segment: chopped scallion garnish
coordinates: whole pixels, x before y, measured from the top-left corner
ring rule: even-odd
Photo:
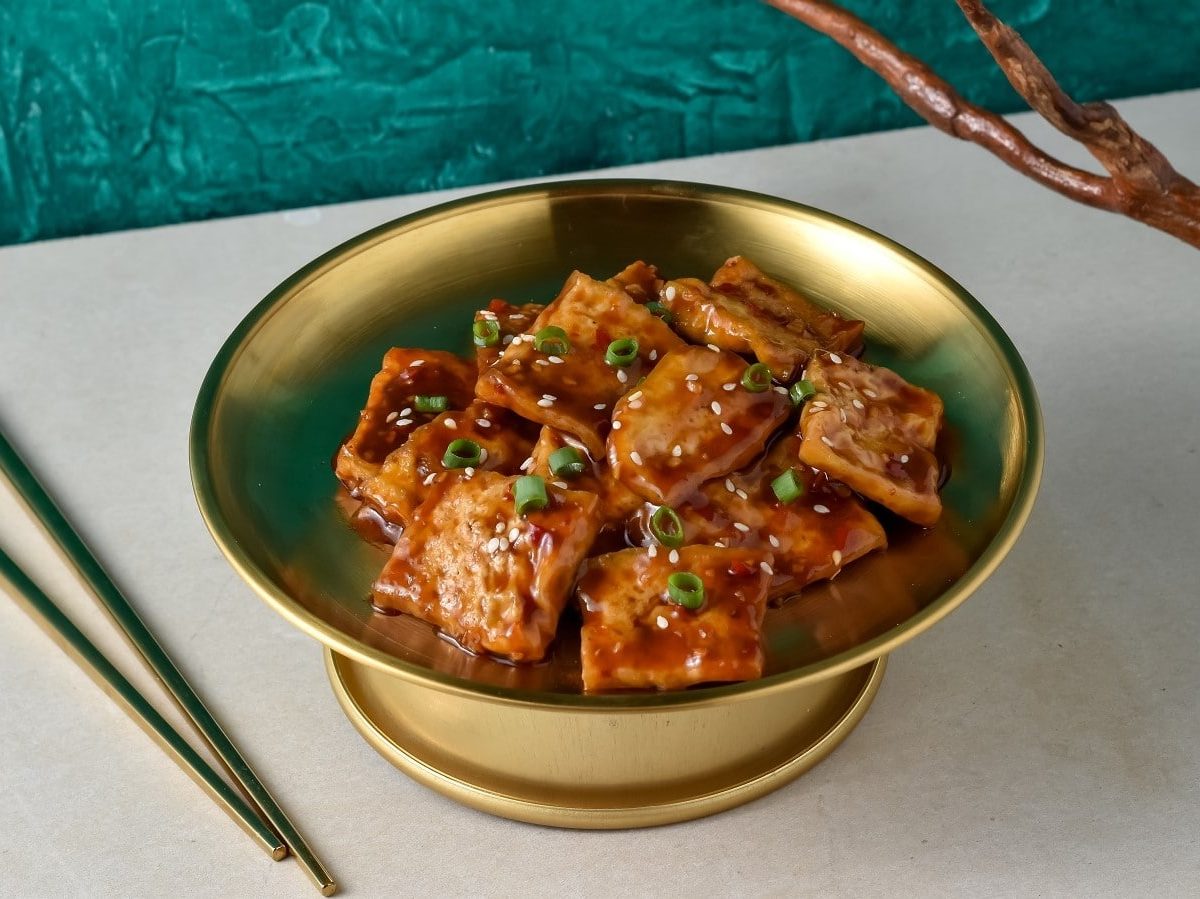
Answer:
[[[474,322],[472,327],[473,341],[477,347],[488,347],[497,345],[500,340],[500,328],[497,320],[483,319]]]
[[[445,468],[450,469],[464,468],[477,466],[482,458],[482,449],[478,443],[468,439],[460,438],[453,441],[448,445],[442,460]]]
[[[651,533],[659,543],[667,547],[676,548],[682,545],[684,540],[684,528],[681,518],[675,510],[668,506],[660,506],[651,517],[649,526]]]
[[[414,398],[414,405],[417,411],[425,413],[438,413],[446,411],[448,407],[448,397],[443,395],[419,395]]]
[[[563,356],[569,353],[571,345],[566,333],[562,328],[555,326],[546,326],[537,332],[534,338],[534,345],[536,350],[548,355]]]
[[[605,355],[605,360],[608,365],[622,368],[627,367],[637,360],[639,351],[639,343],[635,337],[624,337],[612,341],[608,346]]]
[[[668,577],[668,592],[671,600],[681,606],[690,610],[697,610],[704,604],[705,596],[705,589],[704,584],[700,577],[691,572],[675,572]]]
[[[790,468],[771,482],[771,487],[777,498],[784,503],[792,502],[804,494],[805,486],[799,479],[794,469]]]
[[[579,450],[573,447],[565,446],[552,452],[549,457],[549,467],[552,474],[557,477],[573,478],[583,474],[586,468],[585,460]]]
[[[764,392],[770,388],[772,375],[770,369],[764,363],[754,363],[745,370],[741,379],[742,386],[749,392]]]
[[[815,395],[816,390],[813,384],[808,379],[803,379],[793,383],[789,389],[789,395],[794,405],[800,405],[807,399]]]
[[[534,475],[520,476],[515,482],[513,490],[515,509],[519,515],[524,516],[531,511],[535,511],[545,508],[548,504],[548,497],[544,481],[540,476]]]

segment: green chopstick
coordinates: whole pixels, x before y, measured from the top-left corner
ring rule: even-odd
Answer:
[[[0,587],[5,587],[19,607],[31,617],[91,678],[104,691],[220,806],[266,851],[278,860],[286,857],[287,849],[283,842],[239,793],[227,784],[136,688],[73,623],[4,550],[0,548]]]
[[[140,655],[249,799],[250,803],[266,820],[323,895],[330,896],[337,890],[333,880],[297,830],[120,590],[4,435],[0,431],[0,472],[7,477],[30,510],[57,545],[130,644]]]

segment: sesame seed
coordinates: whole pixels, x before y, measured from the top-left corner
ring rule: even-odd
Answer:
[[[771,534],[772,535],[768,535],[768,539],[773,548],[780,548],[780,541],[775,535]]]
[[[665,300],[672,301],[676,298],[677,291],[674,285],[668,285],[664,291]]]
[[[842,553],[838,550],[834,550],[832,554],[832,560],[834,565],[840,566],[843,558]]]
[[[410,367],[418,367],[424,364],[425,360],[421,359],[417,359],[410,363]]]
[[[710,343],[705,345],[711,350],[718,353],[722,350],[717,345]]]
[[[845,381],[838,381],[838,386],[846,390],[851,390],[853,389],[852,385]]]
[[[537,405],[541,407],[549,407],[555,405],[553,400],[543,398],[538,401]]]
[[[852,405],[856,408],[860,410],[865,410],[865,405],[859,399],[855,398],[852,401]]]
[[[846,424],[847,420],[847,416],[844,408],[839,408],[838,410],[841,422]]]
[[[686,381],[699,381],[699,375],[694,373],[690,373],[684,377]]]
[[[569,485],[565,482],[560,480],[556,480],[551,482],[554,486],[563,489],[569,489]]]
[[[532,468],[534,464],[534,459],[531,457],[529,457],[521,464],[520,469],[523,471],[528,471]]]
[[[788,389],[780,385],[775,385],[771,388],[776,392],[783,395],[788,395]]]
[[[668,556],[668,561],[672,564],[677,564],[680,558],[679,553],[677,549],[672,549]]]
[[[539,358],[535,360],[535,365],[548,366],[551,364],[547,360]]]
[[[714,414],[720,415],[722,411],[720,404],[715,400],[711,402],[710,407]]]
[[[510,541],[505,537],[499,537],[499,549],[502,551],[507,551],[510,546]]]
[[[732,427],[726,422],[721,422],[721,430],[727,435],[732,435],[733,431]]]
[[[682,456],[682,449],[681,445],[677,444],[672,448],[672,456],[678,458]]]
[[[499,538],[493,537],[486,543],[486,551],[490,554],[495,554],[499,547]]]
[[[840,356],[835,353],[829,353],[829,360],[835,364],[841,364],[842,360]]]
[[[413,419],[409,418],[401,418],[396,421],[395,424],[396,427],[401,427],[413,424]]]
[[[868,388],[864,388],[862,392],[869,398],[874,399],[878,396],[876,392]]]
[[[466,466],[464,470],[465,475],[469,478],[473,476],[475,472],[475,468],[470,466]]]
[[[564,364],[564,360],[560,357],[556,355],[548,355],[548,361],[553,364]]]
[[[428,474],[422,482],[424,486],[430,486],[436,477],[436,472]]]
[[[450,429],[455,429],[457,426],[456,422],[451,418],[447,418],[443,420],[444,426]]]
[[[598,403],[593,406],[593,408],[598,411],[604,411],[607,407],[605,403]]]
[[[643,393],[641,390],[637,390],[628,396],[628,400],[635,401],[642,397]]]
[[[515,359],[511,361],[510,367],[515,369],[520,367],[522,363],[520,359]]]
[[[480,447],[480,462],[482,463],[486,461],[488,457],[488,450],[484,447]]]
[[[760,569],[768,575],[773,577],[774,572],[770,564],[764,560],[760,562]]]
[[[391,411],[387,416],[385,420],[386,423],[390,423],[399,417],[399,413],[395,411]]]
[[[828,404],[824,401],[813,401],[808,404],[817,409],[822,409],[827,408]]]
[[[700,385],[696,382],[687,382],[686,385],[688,390],[693,393],[700,393],[701,389]]]
[[[510,313],[509,316],[512,319],[523,319],[528,318],[526,314],[518,312],[514,313]]]
[[[823,435],[821,438],[822,443],[823,443],[827,446],[832,447],[833,443],[828,437]]]
[[[909,460],[909,454],[904,454],[900,456],[900,462],[905,465]]]
[[[657,626],[661,629],[666,629],[669,625],[668,620],[664,616],[660,615],[656,617],[656,622]]]
[[[557,400],[557,396],[548,394],[543,394],[541,398],[553,401]]]
[[[621,427],[621,420],[613,420],[612,425],[612,430],[619,430]]]
[[[643,405],[641,401],[636,400],[628,403],[628,408],[636,410],[636,409],[640,409]]]
[[[655,361],[658,356],[658,352],[656,349],[652,349],[647,356],[650,361]]]
[[[402,417],[406,417],[412,414],[412,407],[406,407],[400,411],[399,415]]]
[[[723,390],[728,391],[726,392],[731,392],[736,389],[736,384],[731,382],[723,385]]]
[[[494,534],[502,534],[504,531],[504,521],[498,521],[494,528]]]
[[[493,320],[497,320],[497,314],[489,310],[479,310],[477,314],[482,318],[487,319]]]
[[[643,463],[642,457],[638,451],[635,450],[630,453],[630,459],[637,465],[642,465]]]
[[[742,522],[734,522],[733,524],[734,528],[741,532],[746,533],[750,532],[750,527]]]
[[[719,548],[726,548],[724,541],[720,540],[716,540],[713,544],[714,547]]]
[[[516,527],[512,527],[509,531],[507,536],[511,544],[516,542],[520,535],[520,530]]]
[[[746,500],[748,499],[748,495],[746,491],[742,489],[737,489],[736,493],[741,499]]]
[[[657,556],[658,550],[657,545],[650,545],[647,549],[647,553],[649,557],[653,558]]]
[[[819,514],[830,514],[830,509],[823,504],[817,504],[813,506],[813,510]]]
[[[617,368],[616,374],[618,381],[623,384],[628,382],[628,375],[626,371],[622,368]]]
[[[476,419],[476,423],[479,427],[484,428],[491,428],[491,423],[488,419],[481,418]]]
[[[728,492],[735,493],[737,489],[731,479],[726,478],[725,482],[725,486]]]

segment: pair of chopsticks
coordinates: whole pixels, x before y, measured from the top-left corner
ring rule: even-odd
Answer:
[[[331,877],[137,613],[5,437],[0,432],[0,471],[13,485],[18,495],[68,560],[104,610],[161,683],[243,792],[233,789],[124,676],[18,565],[0,548],[0,583],[19,605],[172,759],[276,861],[292,853],[324,896],[333,895],[336,887]]]

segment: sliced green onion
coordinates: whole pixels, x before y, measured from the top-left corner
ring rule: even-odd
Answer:
[[[660,302],[654,301],[646,304],[645,308],[655,316],[661,318],[664,322],[669,323],[673,321],[674,315]]]
[[[548,460],[551,473],[557,477],[574,478],[584,473],[586,466],[583,456],[575,447],[565,446],[552,452]]]
[[[649,526],[651,533],[659,543],[667,547],[676,548],[683,545],[684,537],[684,529],[682,521],[676,511],[668,506],[660,506],[651,517]]]
[[[607,348],[605,356],[605,360],[608,365],[622,368],[630,365],[637,360],[639,351],[639,343],[635,337],[624,337],[611,341]]]
[[[808,379],[803,379],[793,383],[789,389],[789,395],[794,405],[800,405],[807,399],[815,395],[816,390],[813,384]]]
[[[453,469],[478,466],[482,458],[482,450],[480,445],[469,439],[461,438],[453,441],[448,445],[442,460],[445,468]]]
[[[545,508],[548,504],[548,497],[544,481],[540,476],[534,475],[520,476],[515,482],[513,490],[515,507],[518,514],[523,516],[530,512]]]
[[[564,356],[570,351],[571,343],[566,333],[562,328],[555,326],[547,326],[538,331],[534,338],[534,346],[537,351],[550,355]]]
[[[777,498],[784,503],[790,503],[802,496],[805,491],[805,486],[798,478],[794,469],[790,468],[771,482],[771,487]]]
[[[414,398],[414,405],[417,411],[425,413],[443,412],[447,410],[448,406],[448,397],[443,395],[419,395]]]
[[[668,578],[668,593],[672,601],[690,610],[697,610],[705,603],[705,589],[704,584],[700,577],[691,572],[674,572]]]
[[[473,322],[472,331],[474,344],[479,347],[488,347],[497,345],[500,340],[500,328],[497,321],[488,319]]]
[[[757,393],[770,389],[772,376],[769,367],[762,363],[754,363],[745,370],[741,379],[742,385],[747,391]]]

